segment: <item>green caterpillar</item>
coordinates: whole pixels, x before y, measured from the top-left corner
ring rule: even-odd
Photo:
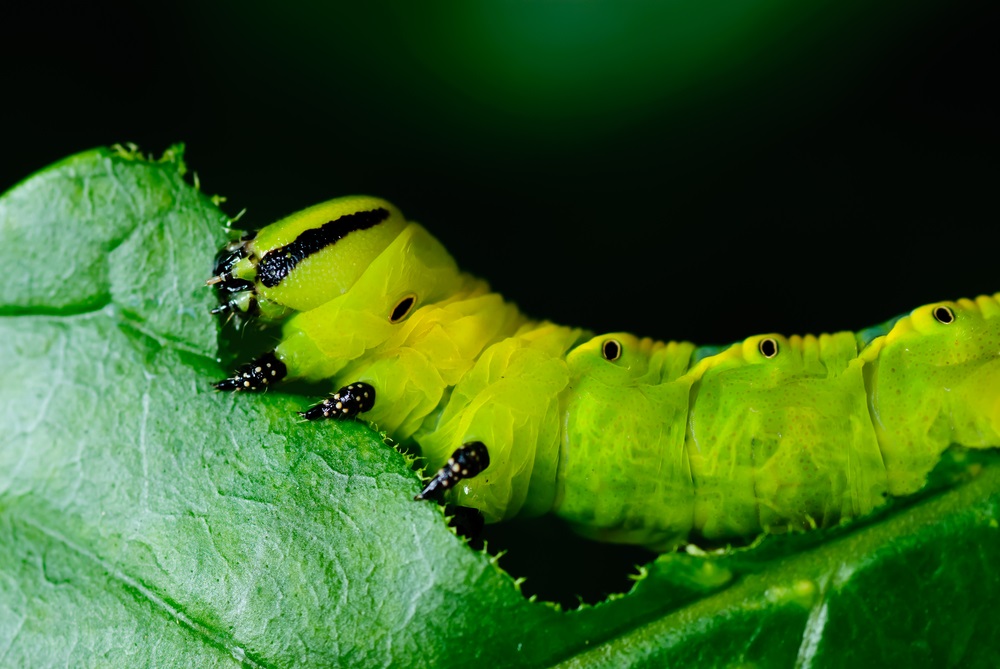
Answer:
[[[284,323],[277,348],[215,385],[219,390],[260,390],[284,379],[329,380],[340,390],[303,414],[307,419],[365,417],[398,441],[413,440],[436,473],[418,498],[446,495],[452,503],[480,510],[488,523],[520,515],[555,513],[588,537],[669,551],[694,537],[714,541],[751,537],[778,529],[826,526],[868,513],[887,498],[916,492],[949,444],[981,449],[1000,445],[1000,294],[921,306],[909,314],[864,331],[802,336],[758,335],[727,347],[699,347],[687,342],[659,342],[623,333],[595,335],[578,328],[529,319],[481,280],[462,272],[437,240],[387,202],[372,197],[346,197],[289,216],[224,248],[210,284],[217,284],[223,304],[216,311]]]

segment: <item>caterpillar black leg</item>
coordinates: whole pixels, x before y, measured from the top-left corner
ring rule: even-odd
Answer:
[[[226,391],[232,391],[245,390],[250,391],[263,389],[283,379],[287,373],[287,367],[271,352],[261,356],[252,362],[241,366],[232,377],[223,380],[213,385],[217,390]]]
[[[433,499],[440,500],[444,491],[466,478],[471,478],[477,475],[489,466],[490,461],[487,447],[480,441],[468,443],[456,450],[445,464],[426,485],[422,491],[416,496],[415,500]]]
[[[449,525],[455,529],[457,535],[464,538],[473,549],[480,550],[484,547],[483,540],[483,530],[485,526],[485,519],[481,511],[475,508],[460,506],[448,506],[446,512],[452,515]]]
[[[368,411],[374,407],[375,399],[375,388],[369,384],[362,382],[356,382],[343,387],[330,397],[304,412],[299,414],[307,420],[316,420],[328,418],[342,419],[349,418]]]

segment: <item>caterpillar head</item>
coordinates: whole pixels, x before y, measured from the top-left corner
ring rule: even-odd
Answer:
[[[351,363],[372,365],[379,355],[398,355],[408,338],[435,337],[436,314],[446,302],[462,294],[462,288],[481,284],[460,272],[450,254],[420,225],[407,222],[396,208],[382,199],[360,196],[339,198],[310,208],[265,227],[254,236],[229,245],[221,252],[216,274],[208,283],[217,285],[223,305],[217,311],[269,321],[282,320],[283,336],[276,350],[288,369],[288,378],[328,379]],[[442,353],[448,355],[447,342]]]
[[[217,286],[221,305],[214,312],[259,317],[264,320],[277,320],[294,312],[312,309],[346,292],[364,272],[373,260],[389,246],[407,224],[401,213],[388,202],[374,197],[352,196],[332,200],[293,214],[224,247],[218,257],[215,274],[207,283]]]

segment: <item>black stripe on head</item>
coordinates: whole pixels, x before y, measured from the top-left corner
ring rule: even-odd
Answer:
[[[292,242],[286,245],[272,250],[265,254],[257,266],[257,278],[265,286],[270,288],[279,284],[294,268],[297,264],[309,256],[338,242],[351,232],[369,229],[390,217],[390,212],[382,207],[372,210],[347,214],[317,227],[305,230]]]

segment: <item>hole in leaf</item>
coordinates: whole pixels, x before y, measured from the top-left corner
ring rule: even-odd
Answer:
[[[596,542],[580,537],[558,518],[550,517],[510,521],[486,526],[482,533],[490,554],[501,554],[498,565],[514,578],[525,578],[520,588],[526,597],[536,596],[540,600],[558,603],[565,609],[576,609],[581,603],[594,604],[604,601],[611,595],[629,592],[636,582],[631,578],[638,574],[638,567],[652,561],[658,554],[640,547]]]

